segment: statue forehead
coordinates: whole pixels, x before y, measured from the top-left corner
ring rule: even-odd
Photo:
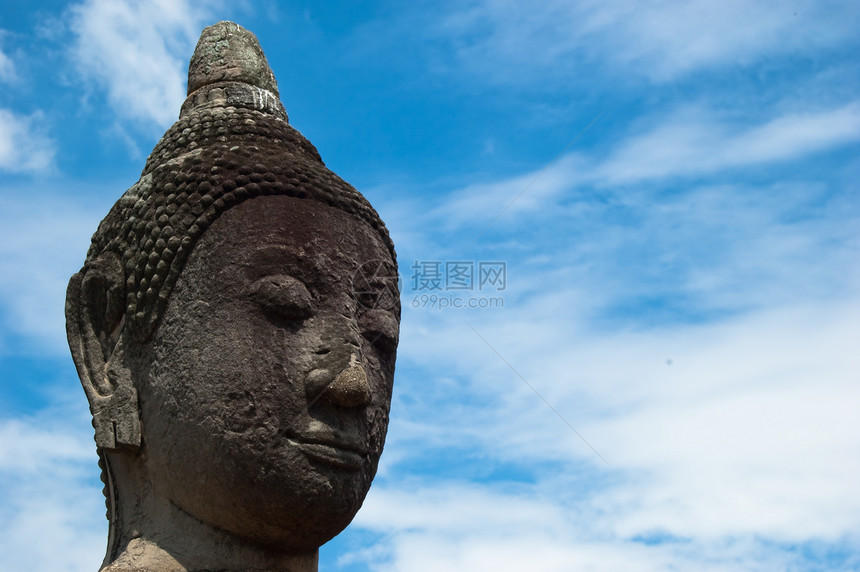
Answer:
[[[285,248],[304,249],[307,243],[324,239],[332,242],[329,246],[332,251],[352,251],[357,246],[372,246],[386,252],[390,258],[387,247],[380,238],[376,230],[364,221],[336,208],[314,200],[300,199],[289,196],[263,196],[247,200],[227,210],[216,219],[204,233],[204,238],[213,228],[217,234],[233,236],[232,241],[251,249],[257,240],[280,244]]]
[[[366,223],[338,209],[312,201],[283,196],[267,196],[247,200],[224,212],[203,234],[191,253],[179,279],[190,273],[225,272],[241,272],[252,279],[280,271],[306,272],[309,276],[325,277],[348,285],[356,269],[371,260],[376,261],[396,273],[396,263],[375,230]]]

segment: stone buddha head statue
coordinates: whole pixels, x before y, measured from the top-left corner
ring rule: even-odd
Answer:
[[[109,540],[103,570],[317,570],[318,548],[341,531],[360,508],[377,468],[387,428],[400,317],[395,252],[387,231],[375,210],[360,193],[326,168],[313,145],[289,125],[274,78],[255,36],[234,23],[222,22],[204,30],[189,66],[188,96],[175,123],[155,146],[138,181],[120,198],[97,229],[82,270],[70,279],[66,304],[67,330],[71,351],[91,409],[108,506]]]

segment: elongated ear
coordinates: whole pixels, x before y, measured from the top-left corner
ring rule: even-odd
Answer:
[[[81,272],[72,276],[67,290],[66,307],[66,327],[70,349],[93,416],[96,444],[101,449],[110,451],[125,447],[137,448],[140,444],[140,426],[137,395],[128,367],[124,364],[121,335],[125,320],[124,270],[121,260],[113,253],[105,253],[87,264]]]

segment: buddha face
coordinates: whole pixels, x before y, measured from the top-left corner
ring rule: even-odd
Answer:
[[[138,385],[143,435],[142,454],[153,491],[199,520],[254,542],[297,552],[312,551],[341,531],[360,507],[376,471],[387,428],[399,323],[399,306],[390,281],[372,279],[362,284],[362,298],[356,296],[353,278],[358,270],[382,266],[382,275],[393,276],[395,268],[390,254],[370,225],[342,211],[314,201],[281,196],[252,198],[226,211],[202,234],[178,280],[156,331],[142,353]]]

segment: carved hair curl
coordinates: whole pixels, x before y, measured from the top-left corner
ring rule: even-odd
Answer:
[[[315,147],[289,124],[279,100],[270,98],[271,93],[251,85],[231,82],[211,84],[188,96],[179,120],[166,132],[149,157],[140,179],[118,200],[96,231],[84,267],[104,252],[116,252],[124,263],[127,324],[137,341],[146,341],[154,331],[178,276],[198,238],[221,213],[247,199],[267,195],[281,195],[314,200],[342,210],[363,220],[376,230],[396,261],[395,252],[386,227],[365,197],[325,167]]]

